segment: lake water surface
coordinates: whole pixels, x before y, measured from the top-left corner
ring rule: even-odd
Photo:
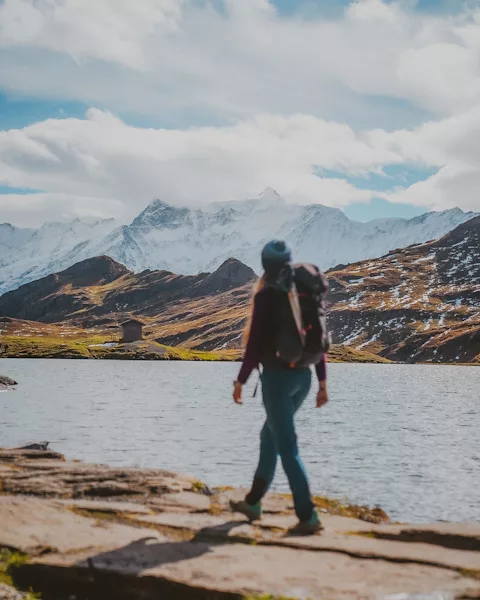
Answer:
[[[232,383],[237,373],[238,364],[211,363],[1,359],[0,373],[15,378],[20,384],[15,392],[0,393],[0,446],[16,445],[26,441],[48,440],[56,450],[70,457],[115,465],[133,465],[162,468],[190,473],[212,485],[248,485],[256,465],[259,433],[264,417],[260,397],[250,398],[256,376],[246,390],[244,407],[235,406],[231,400]],[[452,520],[480,522],[480,367],[332,364],[328,368],[331,403],[319,410],[314,408],[314,391],[297,417],[298,435],[313,491],[369,505],[380,504],[394,519],[416,521]],[[286,479],[279,468],[274,488],[277,492],[287,490]]]

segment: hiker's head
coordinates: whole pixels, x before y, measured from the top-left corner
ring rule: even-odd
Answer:
[[[291,261],[291,252],[285,242],[277,240],[273,240],[265,245],[262,251],[261,258],[263,268],[267,277],[277,276]]]
[[[280,276],[284,271],[287,279],[290,271],[289,267],[291,260],[291,252],[287,245],[282,241],[274,240],[265,245],[262,251],[261,256],[262,265],[264,269],[264,273],[257,281],[254,287],[252,299],[252,309],[244,331],[243,342],[246,346],[250,331],[254,302],[253,300],[258,293],[264,289],[266,285],[270,285],[278,282]]]

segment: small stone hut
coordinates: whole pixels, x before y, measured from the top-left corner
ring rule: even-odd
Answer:
[[[120,323],[121,331],[121,340],[119,341],[126,343],[138,341],[143,339],[143,331],[142,333],[143,323],[136,319],[129,319]]]

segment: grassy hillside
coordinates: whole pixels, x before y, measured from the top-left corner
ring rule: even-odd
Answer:
[[[180,347],[171,347],[157,343],[153,340],[146,340],[129,344],[118,343],[119,335],[110,329],[93,328],[86,330],[63,325],[48,325],[35,322],[14,320],[9,323],[2,323],[3,334],[1,336],[1,343],[9,349],[1,356],[12,358],[64,358],[97,359],[162,360],[184,360],[188,361],[223,360],[231,361],[239,359],[239,351],[229,350],[211,352],[205,352],[192,350]]]
[[[241,361],[242,353],[241,349],[230,349],[210,351],[201,351],[179,346],[174,347],[161,344],[152,339],[148,339],[130,344],[119,343],[117,329],[107,328],[92,328],[87,330],[66,325],[45,324],[31,321],[13,320],[0,324],[3,333],[0,338],[3,345],[8,347],[8,351],[2,354],[3,357],[16,358],[63,358],[96,359],[155,360],[214,361]],[[329,355],[330,362],[388,363],[390,361],[367,352],[359,351],[344,346],[334,346]]]

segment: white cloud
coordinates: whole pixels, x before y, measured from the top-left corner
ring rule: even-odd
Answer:
[[[214,3],[208,0],[82,0],[5,0],[0,7],[0,45],[3,55],[0,65],[0,78],[6,88],[15,92],[80,100],[114,110],[141,112],[165,119],[215,115],[216,121],[263,112],[288,113],[298,112],[331,118],[364,121],[378,119],[378,96],[407,101],[424,110],[447,116],[480,103],[480,63],[478,56],[480,33],[480,10],[466,8],[459,15],[441,17],[417,13],[406,4],[369,0],[354,1],[339,19],[281,17],[267,0],[225,0]],[[391,128],[403,110],[391,107]]]
[[[172,31],[179,16],[181,0],[144,0],[137,2],[126,0],[6,0],[0,8],[0,43],[4,46],[20,46],[45,49],[61,53],[67,53],[78,61],[87,58],[93,58],[111,62],[116,62],[130,68],[145,68],[149,61],[144,53],[143,42],[149,36],[159,31]]]
[[[439,172],[426,180],[418,182],[406,189],[400,189],[393,193],[385,194],[384,198],[393,202],[425,206],[425,199],[428,199],[427,205],[434,210],[443,210],[457,205],[465,210],[480,211],[480,199],[478,192],[480,185],[480,169],[457,163],[442,167]]]
[[[349,5],[346,11],[346,17],[353,21],[376,22],[383,22],[391,24],[400,28],[403,12],[399,4],[395,3],[387,4],[381,0],[356,0]]]
[[[117,198],[123,204],[114,207],[118,216],[132,217],[149,200],[157,196],[178,204],[233,200],[256,193],[273,183],[289,198],[306,202],[315,198],[327,204],[341,206],[355,200],[367,200],[371,196],[368,192],[356,189],[342,180],[321,180],[313,172],[316,165],[345,169],[350,166],[363,169],[379,158],[374,149],[361,142],[347,126],[300,115],[289,118],[265,115],[227,127],[219,128],[208,127],[183,130],[160,130],[136,128],[127,125],[109,113],[91,109],[86,120],[74,119],[49,120],[25,128],[0,133],[0,181],[9,186],[45,190],[53,194],[50,214],[58,210],[58,194],[78,198],[79,211],[91,205],[93,200]],[[18,212],[27,207],[23,202]]]
[[[480,196],[478,192],[480,184],[480,106],[462,114],[453,116],[441,121],[426,123],[413,131],[401,131],[390,133],[376,131],[369,134],[370,143],[383,147],[391,152],[396,152],[403,156],[405,161],[422,165],[439,168],[438,172],[426,180],[415,184],[406,189],[400,189],[384,197],[390,201],[429,206],[434,209],[443,209],[458,206],[467,210],[480,211]]]
[[[377,172],[390,163],[439,168],[438,174],[409,188],[383,194],[389,200],[439,208],[455,206],[479,210],[477,188],[480,166],[480,10],[466,6],[457,16],[415,13],[413,2],[355,1],[336,19],[281,16],[269,0],[4,0],[0,5],[0,80],[5,90],[34,97],[76,100],[111,110],[90,110],[87,119],[52,119],[18,130],[0,131],[0,184],[45,191],[41,194],[1,197],[2,218],[26,222],[84,214],[132,216],[155,196],[181,204],[243,198],[271,185],[295,202],[319,202],[336,206],[368,201],[374,194],[341,180],[316,177],[319,167],[356,175]],[[145,129],[129,126],[113,115],[122,113],[177,125],[170,129]],[[208,123],[212,126],[192,127],[192,123]]]
[[[398,76],[401,87],[409,98],[413,100],[435,112],[447,114],[461,111],[480,103],[480,65],[478,49],[465,47],[452,43],[435,43],[422,48],[410,49],[404,52],[400,58],[398,68]],[[480,39],[480,26],[476,31]]]
[[[110,218],[114,214],[122,214],[123,209],[122,205],[118,200],[101,197],[103,198],[72,196],[61,193],[33,193],[29,194],[0,194],[0,222],[9,222],[22,227],[38,227],[46,221],[70,221],[76,218],[86,219],[92,217],[100,219]]]
[[[466,114],[426,124],[414,130],[356,132],[346,125],[303,115],[287,117],[264,114],[231,126],[194,128],[184,130],[146,129],[129,126],[109,113],[91,108],[86,119],[52,119],[18,130],[0,132],[0,182],[9,186],[44,190],[43,195],[17,196],[15,208],[10,207],[13,222],[32,222],[32,214],[55,219],[59,213],[69,216],[91,214],[129,219],[155,196],[177,204],[202,204],[213,201],[227,201],[255,195],[267,186],[273,186],[289,200],[302,203],[316,202],[341,207],[356,202],[365,202],[379,193],[357,188],[343,180],[318,177],[315,173],[322,168],[357,175],[381,171],[385,165],[402,164],[439,168],[439,172],[422,183],[384,195],[388,200],[438,208],[459,207],[480,210],[478,187],[480,172],[480,108]],[[27,203],[33,201],[31,214]]]

